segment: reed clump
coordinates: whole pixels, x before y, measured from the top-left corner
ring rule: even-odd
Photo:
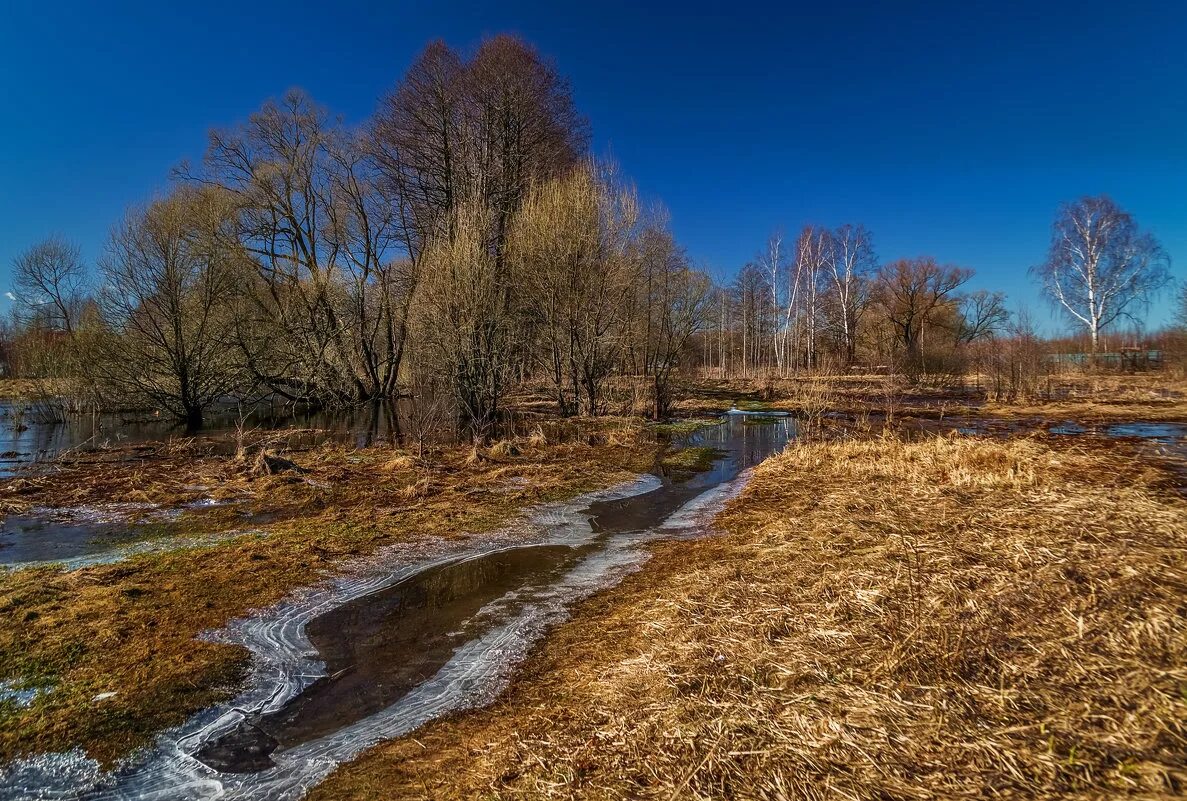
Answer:
[[[1008,440],[950,437],[909,443],[886,437],[869,441],[817,442],[793,447],[759,467],[748,489],[718,517],[723,536],[659,546],[651,564],[617,589],[588,601],[528,662],[520,680],[491,708],[433,724],[410,738],[382,746],[330,777],[313,799],[382,797],[896,799],[1164,796],[1187,791],[1187,503],[1168,490],[1161,472],[1117,450],[1095,450],[1039,438]]]

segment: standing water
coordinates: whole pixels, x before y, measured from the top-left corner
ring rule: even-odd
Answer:
[[[233,798],[256,799],[298,798],[340,764],[380,741],[403,735],[443,713],[488,702],[500,691],[533,642],[565,615],[567,605],[615,582],[647,559],[646,542],[696,533],[726,498],[740,489],[744,471],[783,448],[796,430],[791,418],[734,414],[687,437],[684,444],[717,449],[710,470],[687,477],[648,476],[630,484],[543,509],[532,516],[530,544],[511,536],[478,552],[438,552],[408,566],[408,553],[396,549],[364,575],[310,591],[263,616],[234,624],[218,638],[251,648],[256,666],[249,688],[233,703],[202,712],[180,729],[162,735],[154,749],[115,773],[105,773],[82,753],[46,754],[11,766],[0,777],[0,798],[189,799]]]

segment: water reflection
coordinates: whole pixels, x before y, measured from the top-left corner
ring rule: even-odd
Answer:
[[[411,436],[424,436],[430,441],[439,441],[443,435],[442,430],[422,431],[424,421],[418,421],[411,400],[401,400],[332,411],[268,406],[250,407],[224,406],[210,412],[201,431],[193,432],[168,417],[132,414],[40,415],[27,413],[23,406],[10,400],[0,402],[0,474],[9,473],[22,465],[48,460],[68,451],[164,441],[195,436],[217,438],[242,428],[269,431],[294,430],[291,446],[313,446],[330,440],[359,448],[385,442],[396,444]]]

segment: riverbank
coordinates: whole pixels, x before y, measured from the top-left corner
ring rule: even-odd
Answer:
[[[1186,785],[1187,658],[1187,504],[1171,490],[1176,476],[1124,447],[1107,448],[1046,436],[1002,440],[954,436],[907,443],[894,438],[798,445],[759,466],[749,487],[718,517],[723,536],[658,545],[648,568],[584,605],[535,652],[507,693],[489,708],[439,721],[341,768],[311,794],[313,799],[639,797],[952,798],[1003,794],[1086,797],[1183,792]]]
[[[254,610],[276,603],[297,588],[315,584],[384,545],[448,538],[480,538],[532,506],[626,480],[654,466],[659,445],[637,422],[593,421],[582,440],[558,445],[533,436],[479,450],[463,447],[433,449],[422,458],[389,447],[351,448],[327,444],[290,453],[252,447],[240,454],[200,441],[105,449],[60,460],[52,469],[0,482],[0,496],[10,514],[51,507],[89,509],[120,502],[111,514],[150,516],[146,529],[159,539],[175,538],[178,546],[73,570],[52,565],[0,571],[0,677],[33,694],[26,704],[0,700],[0,762],[25,754],[79,748],[108,764],[196,711],[235,695],[249,658],[244,649],[196,638]],[[197,546],[193,539],[218,534]],[[178,512],[158,519],[156,512]]]

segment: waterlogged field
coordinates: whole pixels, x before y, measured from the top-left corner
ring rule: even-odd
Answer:
[[[8,480],[3,490],[7,518],[0,548],[0,798],[351,798],[828,796],[864,798],[1034,794],[1167,793],[1184,789],[1185,571],[1187,417],[1179,394],[1140,394],[1110,406],[1097,395],[1032,407],[957,407],[947,395],[903,399],[817,382],[770,397],[741,385],[711,387],[684,404],[699,416],[653,427],[626,419],[603,421],[559,442],[539,431],[483,448],[439,446],[422,458],[404,451],[298,438],[280,450],[197,440],[79,452]]]

